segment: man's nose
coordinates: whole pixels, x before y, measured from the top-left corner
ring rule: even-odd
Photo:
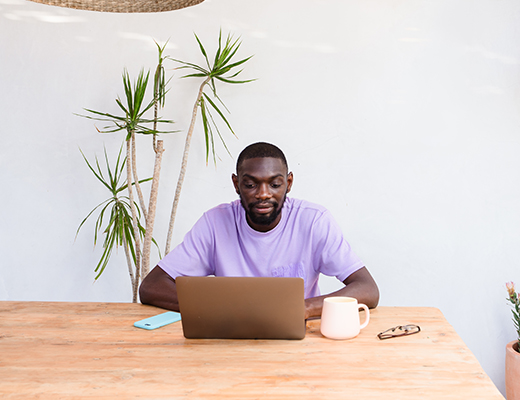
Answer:
[[[270,190],[270,186],[267,184],[260,184],[259,187],[256,197],[260,199],[267,199],[272,197],[271,191]]]

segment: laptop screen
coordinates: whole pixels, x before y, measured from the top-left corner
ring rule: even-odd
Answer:
[[[181,276],[176,279],[177,290],[184,334],[186,338],[242,339],[304,339],[306,327],[305,321],[304,282],[302,278],[240,277],[191,277]]]

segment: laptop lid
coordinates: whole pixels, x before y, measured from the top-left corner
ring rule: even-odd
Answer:
[[[179,276],[176,280],[180,313],[185,338],[250,339],[304,339],[306,330],[304,294],[304,281],[300,278],[266,277],[197,277]]]

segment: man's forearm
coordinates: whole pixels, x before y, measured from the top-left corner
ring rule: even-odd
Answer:
[[[169,310],[180,312],[178,302],[174,299],[170,298],[167,296],[155,296],[151,297],[144,295],[140,292],[140,299],[142,304],[151,305]]]
[[[162,270],[160,267],[156,266],[146,277],[141,284],[139,291],[140,299],[141,303],[155,306],[174,311],[179,311],[179,308],[175,280]]]
[[[370,308],[375,308],[379,301],[379,290],[374,280],[366,268],[362,268],[351,275],[343,282],[346,286],[336,291],[329,294],[311,298],[305,300],[305,318],[320,317],[321,315],[323,304],[323,300],[327,297],[339,296],[352,297],[356,298],[359,303],[365,304]]]

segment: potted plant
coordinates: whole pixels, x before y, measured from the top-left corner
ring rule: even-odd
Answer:
[[[508,400],[520,400],[520,300],[519,295],[515,290],[514,282],[510,282],[506,284],[508,292],[508,301],[510,301],[513,307],[512,312],[514,325],[517,332],[517,339],[507,344],[506,349],[506,395]]]

